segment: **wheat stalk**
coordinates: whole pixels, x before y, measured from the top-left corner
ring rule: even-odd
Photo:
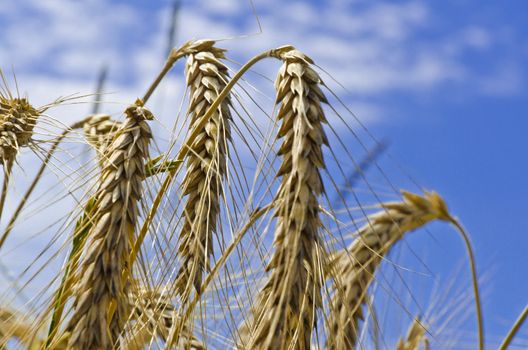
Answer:
[[[71,334],[68,342],[70,349],[110,349],[117,342],[127,316],[126,282],[122,277],[123,273],[131,268],[128,261],[138,216],[138,204],[141,195],[142,181],[145,177],[144,164],[148,156],[148,148],[151,132],[146,120],[152,120],[153,116],[138,99],[135,105],[127,108],[125,121],[118,130],[108,149],[108,157],[104,163],[95,199],[96,212],[93,218],[93,224],[88,235],[89,242],[85,257],[82,263],[80,277],[77,287],[74,311],[67,328]]]
[[[336,286],[336,291],[331,301],[327,345],[329,349],[355,348],[358,334],[359,320],[363,318],[362,306],[366,300],[367,289],[374,278],[374,274],[383,257],[397,241],[401,239],[405,233],[416,229],[433,220],[450,220],[446,205],[442,198],[434,192],[426,193],[423,197],[403,191],[403,202],[386,203],[382,204],[383,210],[367,217],[368,223],[356,232],[357,238],[345,252],[337,253],[331,264]]]
[[[528,304],[523,310],[508,332],[508,333],[502,342],[499,349],[502,350],[506,350],[518,332],[521,327],[528,317]]]
[[[419,350],[420,344],[424,344],[425,349],[429,349],[429,343],[426,337],[425,338],[426,329],[419,318],[415,318],[410,327],[407,334],[405,339],[400,338],[396,347],[396,350]]]
[[[318,231],[320,226],[318,197],[323,191],[323,186],[319,171],[324,165],[322,150],[322,145],[327,143],[322,124],[326,122],[321,106],[326,100],[319,86],[321,81],[318,75],[310,66],[313,62],[307,56],[296,50],[291,50],[280,55],[284,62],[276,79],[277,101],[280,106],[277,117],[282,123],[277,136],[283,139],[279,151],[283,161],[277,175],[283,177],[277,195],[277,224],[274,243],[276,249],[267,267],[271,272],[266,283],[252,306],[253,319],[250,325],[245,325],[242,333],[251,333],[245,348],[264,349],[281,349],[286,348],[309,349],[316,311],[321,305],[320,289],[322,277],[319,273],[321,264],[322,249]]]
[[[227,96],[204,126],[200,130],[194,143],[190,145],[190,150],[187,156],[187,171],[182,184],[183,194],[188,196],[183,211],[183,226],[179,236],[181,241],[178,251],[182,259],[182,264],[177,276],[176,287],[181,295],[188,294],[192,285],[198,292],[202,282],[203,271],[209,267],[209,261],[213,248],[213,234],[216,230],[220,206],[220,202],[222,191],[222,182],[226,172],[227,143],[230,139],[230,130],[229,125],[231,117],[229,108],[230,100]],[[211,43],[211,47],[203,47],[201,51],[189,55],[186,64],[186,76],[187,84],[190,88],[190,99],[188,112],[191,116],[190,129],[194,131],[208,109],[225,86],[228,79],[227,68],[220,60],[224,58],[224,50],[216,48]]]

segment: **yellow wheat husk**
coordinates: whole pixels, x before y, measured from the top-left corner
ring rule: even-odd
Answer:
[[[363,319],[363,311],[362,307],[366,300],[367,290],[374,278],[376,270],[382,261],[384,255],[402,238],[405,233],[416,229],[433,220],[450,220],[446,204],[437,193],[426,193],[423,197],[403,191],[403,202],[385,203],[381,211],[367,217],[367,223],[356,232],[356,239],[345,251],[337,253],[332,260],[331,267],[336,287],[335,293],[331,301],[327,345],[328,349],[351,349],[356,346],[359,330],[359,321]]]

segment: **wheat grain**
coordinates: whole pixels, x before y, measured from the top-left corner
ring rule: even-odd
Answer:
[[[374,278],[374,274],[383,257],[397,241],[401,239],[405,233],[418,228],[433,220],[450,220],[446,205],[440,196],[435,193],[426,193],[423,197],[403,191],[403,202],[388,203],[382,204],[383,210],[367,217],[368,223],[356,232],[357,238],[345,252],[338,253],[331,263],[336,286],[336,291],[331,301],[327,345],[328,349],[351,349],[355,347],[358,333],[359,320],[363,318],[362,306],[365,302],[367,290]]]
[[[154,119],[152,114],[142,106],[141,100],[134,105],[126,109],[126,120],[118,130],[108,149],[108,156],[103,167],[96,195],[94,222],[88,236],[87,252],[82,264],[73,314],[67,327],[70,332],[69,345],[70,349],[110,349],[117,342],[127,316],[127,300],[125,283],[122,278],[123,272],[131,268],[127,263],[133,241],[135,227],[137,223],[138,213],[137,205],[141,195],[144,176],[144,163],[148,156],[148,148],[151,132],[146,120]]]
[[[282,122],[277,136],[283,139],[279,153],[284,158],[277,175],[283,177],[277,195],[277,224],[274,243],[276,249],[267,268],[271,273],[252,307],[253,319],[248,327],[251,339],[246,343],[246,348],[263,349],[281,349],[286,348],[309,349],[316,311],[321,305],[320,291],[322,278],[319,274],[321,263],[322,250],[318,231],[320,227],[318,196],[323,192],[323,186],[319,171],[324,165],[322,150],[322,145],[327,143],[322,124],[326,122],[321,106],[326,100],[318,85],[322,82],[317,73],[310,67],[311,59],[295,49],[282,54],[283,63],[276,81],[277,103],[281,104],[276,118]]]
[[[227,96],[201,130],[187,155],[187,171],[182,184],[183,194],[188,196],[183,211],[183,225],[180,235],[181,242],[178,251],[183,261],[178,274],[176,285],[178,292],[183,295],[188,293],[192,285],[198,291],[202,283],[203,271],[207,268],[213,247],[213,234],[216,230],[222,189],[222,183],[226,170],[227,144],[230,138],[229,124],[231,117],[229,108],[230,100]],[[190,88],[190,103],[188,112],[191,116],[190,129],[194,130],[201,121],[204,114],[218,96],[220,92],[225,86],[228,79],[227,68],[220,60],[224,58],[224,50],[212,46],[203,47],[201,51],[189,55],[186,66],[186,76],[187,84]]]

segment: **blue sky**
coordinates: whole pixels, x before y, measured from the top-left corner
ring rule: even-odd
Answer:
[[[232,0],[212,1],[183,1],[179,17],[177,43],[193,38],[234,38],[221,43],[232,51],[231,58],[241,62],[268,48],[290,43],[312,56],[342,87],[327,76],[322,76],[377,138],[388,140],[390,157],[384,156],[379,163],[391,172],[395,164],[400,170],[392,177],[398,187],[412,186],[406,178],[410,175],[422,188],[438,190],[471,234],[480,270],[491,273],[485,295],[486,328],[494,340],[500,338],[527,302],[528,286],[525,264],[528,239],[526,174],[528,170],[527,146],[528,78],[528,4],[523,0],[483,1],[475,0],[453,1],[304,1],[256,0],[255,4],[264,32],[245,38],[236,38],[258,30],[249,2]],[[109,86],[108,109],[117,112],[146,86],[163,61],[169,16],[169,1],[139,1],[95,0],[79,2],[63,0],[49,1],[22,0],[4,2],[0,7],[0,65],[5,70],[15,69],[21,87],[40,105],[63,94],[92,92],[97,69],[104,63],[110,66]],[[448,276],[454,265],[464,259],[461,244],[452,230],[436,226],[431,230],[434,239],[409,238],[410,249],[418,253],[428,252],[427,265],[441,276]],[[182,73],[175,73],[166,81],[165,90],[175,94],[184,92],[178,83]],[[70,109],[58,109],[53,116],[65,121],[72,117]],[[157,108],[168,111],[171,102],[164,99]],[[271,78],[275,74],[265,65],[261,71]]]

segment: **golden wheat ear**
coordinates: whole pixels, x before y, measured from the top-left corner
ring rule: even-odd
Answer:
[[[3,209],[8,189],[13,164],[20,148],[27,146],[32,136],[34,128],[41,113],[42,112],[32,106],[26,98],[20,98],[9,96],[5,96],[0,92],[0,160],[4,169],[4,176],[2,188],[2,192],[0,195],[0,218],[2,215]]]
[[[424,344],[424,347],[427,347],[428,341],[425,335],[427,330],[423,324],[422,325],[421,319],[417,316],[412,323],[409,328],[405,339],[400,338],[396,346],[396,350],[419,350],[421,344]]]
[[[424,197],[403,191],[403,202],[383,203],[381,211],[367,217],[367,223],[355,233],[356,238],[349,248],[336,254],[331,261],[330,269],[335,285],[335,291],[330,304],[330,309],[327,344],[327,349],[351,349],[356,346],[359,330],[359,321],[363,319],[363,305],[366,301],[367,291],[383,258],[394,245],[402,238],[405,233],[416,229],[434,220],[450,220],[446,204],[437,193],[426,193]]]
[[[204,125],[200,126],[205,113],[225,87],[228,80],[227,68],[221,61],[224,57],[224,50],[214,47],[211,42],[210,46],[202,46],[199,51],[189,54],[185,68],[187,84],[190,89],[190,98],[188,112],[190,116],[190,131],[198,134],[187,155],[187,170],[182,184],[183,192],[187,197],[183,210],[183,224],[180,234],[180,244],[178,250],[182,263],[177,276],[176,285],[178,293],[186,299],[192,287],[199,291],[201,286],[203,273],[209,266],[209,261],[213,251],[213,234],[216,230],[220,208],[220,201],[223,190],[222,185],[226,172],[228,151],[227,147],[230,140],[230,126],[231,117],[229,96],[224,99]]]
[[[0,95],[0,158],[5,166],[14,161],[20,147],[26,146],[31,138],[34,127],[40,114],[39,110],[33,107],[26,98],[7,98]]]
[[[85,256],[82,260],[73,313],[66,327],[70,333],[68,345],[71,349],[108,349],[118,344],[128,314],[127,281],[122,278],[131,267],[128,260],[132,249],[138,217],[138,205],[142,192],[142,182],[145,177],[144,165],[148,157],[149,142],[152,136],[147,120],[153,119],[152,113],[139,102],[125,110],[126,119],[116,132],[109,146],[95,196],[93,223],[88,233]]]
[[[277,219],[274,243],[275,249],[267,268],[270,274],[265,285],[258,295],[252,307],[252,319],[247,321],[240,330],[243,336],[242,342],[246,348],[263,349],[281,349],[285,348],[306,349],[310,347],[316,312],[321,306],[321,258],[324,254],[319,235],[320,223],[318,198],[323,191],[323,186],[319,170],[324,168],[322,147],[327,141],[322,127],[326,120],[321,105],[326,100],[319,86],[321,82],[318,74],[310,67],[312,60],[297,50],[292,49],[283,51],[280,57],[283,61],[276,81],[277,101],[280,106],[276,117],[282,123],[277,136],[283,140],[278,153],[284,158],[277,175],[282,179],[276,197],[276,211]]]

